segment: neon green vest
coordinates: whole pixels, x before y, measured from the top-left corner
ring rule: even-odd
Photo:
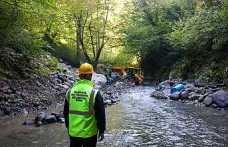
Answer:
[[[95,117],[94,106],[96,93],[93,89],[94,85],[92,81],[86,80],[79,80],[72,88],[69,93],[69,135],[73,137],[77,137],[86,138],[91,137],[97,134],[97,123]]]

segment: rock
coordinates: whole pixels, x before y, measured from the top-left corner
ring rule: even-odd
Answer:
[[[54,116],[56,115],[47,115],[43,121],[45,122],[43,123],[48,123],[48,124],[52,123],[56,123],[57,121],[56,117]]]
[[[39,87],[43,85],[38,81],[36,83],[38,87],[39,85]]]
[[[11,113],[11,108],[7,107],[3,109],[3,113],[6,115],[10,115]]]
[[[41,112],[36,116],[35,120],[35,124],[36,123],[40,121],[42,122],[46,117],[47,114],[45,112]]]
[[[222,89],[220,88],[215,88],[211,90],[213,91],[211,92],[216,92]]]
[[[58,85],[65,89],[69,89],[69,85],[63,84]]]
[[[228,92],[223,90],[221,90],[213,94],[212,95],[213,103],[217,104],[219,106],[217,107],[223,108],[228,107]]]
[[[111,100],[105,100],[104,103],[106,105],[111,105],[112,104]]]
[[[35,122],[31,120],[27,120],[23,122],[22,125],[33,125],[34,123]]]
[[[114,104],[118,101],[116,99],[112,99],[111,102],[113,104]]]
[[[190,100],[194,101],[199,99],[202,95],[196,94],[198,93],[194,93],[190,95],[189,96],[189,100]]]
[[[161,82],[158,86],[158,90],[162,90],[168,88],[170,88],[170,80],[168,80]]]
[[[154,91],[151,93],[151,97],[154,97],[160,99],[166,99],[169,97],[167,96],[166,96],[164,92],[160,91]]]
[[[42,125],[43,124],[42,121],[39,121],[35,122],[35,123],[37,127]]]
[[[179,100],[180,98],[180,92],[176,92],[172,94],[168,97],[172,100]]]
[[[59,123],[60,121],[61,123],[63,116],[64,118],[63,114],[57,113],[51,113],[51,115],[54,115]]]
[[[182,93],[181,91],[180,98],[180,99],[185,100],[183,99],[188,99],[189,93],[188,91],[183,91]]]
[[[203,102],[207,107],[211,105],[213,102],[213,100],[211,96],[207,96],[204,100]]]
[[[218,105],[214,103],[212,105],[213,108],[218,108]]]
[[[61,123],[65,123],[65,119],[63,118],[59,118],[58,122]]]
[[[186,90],[187,89],[191,90],[192,88],[192,90],[196,87],[192,84],[186,84],[185,88],[186,86]]]
[[[198,102],[203,102],[205,98],[207,95],[206,93],[206,95],[202,95],[198,98]]]

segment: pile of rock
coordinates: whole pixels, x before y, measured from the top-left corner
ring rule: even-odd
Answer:
[[[196,104],[199,103],[201,103],[208,107],[211,106],[215,108],[224,108],[228,107],[228,91],[223,90],[221,86],[220,88],[221,85],[215,85],[217,84],[211,85],[199,85],[191,83],[187,83],[184,87],[185,87],[184,90],[170,94],[170,89],[172,88],[168,85],[159,85],[160,88],[157,88],[157,90],[153,92],[152,92],[151,96],[154,97],[161,99],[167,99],[183,101],[183,102],[190,101]],[[165,83],[167,82],[162,82]]]
[[[29,111],[46,109],[48,105],[50,105],[54,102],[63,101],[65,97],[65,94],[67,90],[74,82],[77,78],[73,76],[60,73],[54,73],[52,74],[51,74],[47,77],[39,77],[27,80],[1,80],[0,83],[0,110],[3,115],[8,115],[14,113],[22,112],[23,108],[25,108]]]
[[[107,105],[110,105],[115,104],[120,101],[119,97],[122,92],[123,94],[123,91],[130,87],[132,87],[132,84],[131,84],[126,81],[116,81],[118,82],[113,83],[110,85],[105,85],[101,90],[102,95],[104,99],[104,103]]]

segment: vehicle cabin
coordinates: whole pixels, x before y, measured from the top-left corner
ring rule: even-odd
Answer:
[[[142,84],[144,80],[144,78],[143,73],[141,68],[140,68],[131,67],[127,68],[127,75],[129,80],[133,80],[134,81],[136,85]]]

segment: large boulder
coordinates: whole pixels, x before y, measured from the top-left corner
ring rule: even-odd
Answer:
[[[160,99],[167,99],[168,97],[169,96],[165,95],[165,93],[161,91],[154,91],[151,93],[151,97],[154,97]]]
[[[213,103],[217,104],[219,106],[217,107],[225,108],[223,107],[228,107],[228,91],[221,90],[213,94],[212,95]]]
[[[213,101],[212,96],[207,96],[204,100],[203,102],[207,107],[211,105],[212,105]]]

